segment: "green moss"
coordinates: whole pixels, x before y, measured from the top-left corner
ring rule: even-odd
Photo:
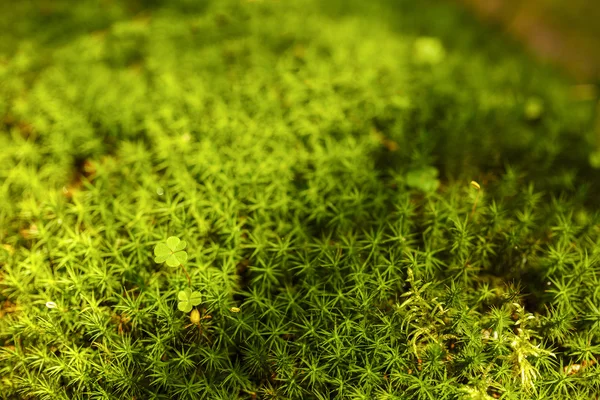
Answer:
[[[143,15],[137,2],[104,5],[93,18],[94,5],[62,6],[38,21],[34,1],[21,6],[22,16],[2,21],[24,39],[6,37],[0,69],[0,163],[0,372],[0,393],[6,398],[381,398],[589,398],[598,391],[598,291],[600,216],[594,200],[599,188],[587,160],[594,151],[591,125],[593,104],[571,101],[567,82],[530,61],[519,50],[476,25],[456,9],[434,1],[420,9],[409,2],[257,2],[222,1],[198,4],[183,2],[153,4]],[[185,266],[192,284],[180,269],[155,263],[153,249],[174,235],[187,243]],[[183,308],[201,302],[190,315],[177,310],[179,292],[189,293]],[[99,31],[90,32],[83,15],[89,16]],[[58,28],[56,10],[70,23]],[[482,186],[480,193],[468,183],[474,179]]]

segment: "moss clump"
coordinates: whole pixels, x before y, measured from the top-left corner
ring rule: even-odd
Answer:
[[[58,1],[40,17],[34,2],[19,6],[26,23],[3,18],[24,39],[16,41],[6,32],[0,68],[0,113],[3,123],[0,138],[0,301],[0,393],[6,398],[290,398],[417,398],[589,398],[600,390],[598,376],[600,215],[593,200],[598,188],[587,162],[593,138],[588,130],[593,104],[570,102],[566,82],[532,63],[511,45],[488,36],[458,11],[436,1],[419,10],[410,3],[223,1],[198,4],[183,2],[155,3],[141,15],[139,3],[108,4],[100,9],[85,3],[73,8]],[[57,14],[66,22],[56,35]],[[99,31],[87,32],[86,17]]]

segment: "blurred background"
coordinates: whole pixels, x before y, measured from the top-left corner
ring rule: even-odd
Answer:
[[[427,3],[457,3],[489,27],[502,31],[522,44],[540,59],[558,66],[580,82],[598,82],[600,78],[600,1],[596,0],[426,0],[418,3],[412,3],[412,8],[416,8],[427,14]],[[0,0],[0,53],[8,50],[21,35],[30,36],[32,25],[49,29],[48,36],[86,29],[91,31],[104,28],[110,20],[119,19],[124,14],[146,13],[170,3],[160,0],[97,0],[77,2],[69,0]],[[355,5],[356,1],[322,0],[322,7],[342,8]],[[187,4],[190,9],[202,8],[209,0],[175,0],[173,4]],[[397,6],[404,1],[376,0],[371,3],[388,3],[387,5]],[[240,0],[240,3],[259,2],[264,0]],[[53,25],[50,20],[64,23]],[[94,14],[94,8],[103,10]]]
[[[594,0],[457,0],[486,23],[495,25],[522,43],[539,58],[545,61],[554,63],[566,70],[578,80],[584,82],[598,82],[600,78],[600,1]]]
[[[474,14],[484,23],[495,27],[512,37],[521,44],[540,61],[556,66],[568,75],[574,82],[572,93],[574,98],[583,101],[594,100],[600,98],[600,1],[594,0],[455,0]],[[595,130],[600,146],[600,100],[597,100]],[[600,167],[600,152],[596,151],[589,161],[596,168]]]
[[[389,39],[405,44],[413,42],[423,57],[421,64],[438,65],[438,69],[412,65],[405,71],[400,68],[412,55],[406,48],[391,55],[395,80],[406,79],[405,90],[414,85],[413,112],[426,114],[409,117],[440,137],[435,139],[449,145],[462,137],[467,121],[473,148],[463,145],[460,154],[432,146],[422,153],[444,154],[447,160],[440,160],[449,176],[470,163],[477,166],[477,161],[464,156],[479,153],[480,162],[485,163],[489,158],[481,149],[480,140],[489,141],[488,151],[498,154],[496,142],[501,139],[510,150],[510,162],[523,159],[523,154],[535,153],[533,146],[562,155],[553,161],[558,166],[572,165],[573,170],[595,178],[600,161],[600,0],[359,0],[86,0],[0,0],[0,70],[15,75],[4,106],[0,105],[0,113],[6,126],[28,126],[37,113],[19,115],[19,105],[11,100],[20,98],[43,71],[51,67],[70,77],[65,80],[73,84],[73,74],[87,69],[75,67],[83,54],[92,65],[108,69],[106,74],[118,74],[126,70],[133,71],[140,81],[154,79],[157,70],[166,69],[164,57],[156,57],[156,67],[148,60],[157,48],[176,60],[182,55],[191,56],[202,46],[222,46],[225,60],[214,58],[221,69],[213,75],[224,79],[229,63],[238,62],[230,56],[237,51],[241,61],[258,51],[234,40],[246,38],[275,16],[270,8],[292,15],[298,20],[297,26],[274,25],[265,34],[272,46],[270,56],[291,53],[298,59],[304,59],[305,44],[330,31],[337,22],[354,17],[365,25],[356,33],[338,32],[339,39],[349,48],[367,40],[375,29],[384,25],[390,33],[372,41],[374,47]],[[489,106],[494,112],[494,126],[502,127],[502,139],[494,132],[477,132],[483,128],[475,111]],[[548,87],[557,74],[569,87],[569,94]],[[564,132],[563,125],[568,127],[570,137],[560,144],[550,137],[550,132]],[[115,92],[114,99],[105,102],[117,104],[124,99],[112,78],[106,80]],[[507,129],[540,130],[523,142],[524,133],[507,134]],[[577,103],[585,116],[570,122],[572,103]],[[210,8],[220,16],[214,21],[203,21]],[[261,23],[256,26],[250,24],[246,14],[255,16]],[[104,84],[96,75],[80,79],[87,85],[93,79]],[[542,113],[557,118],[554,122],[540,120]],[[525,109],[526,121],[521,121],[517,109]],[[74,92],[92,101],[74,85]],[[464,160],[454,169],[448,166],[457,160]],[[534,57],[551,68],[530,61]],[[322,25],[320,17],[333,18]],[[468,92],[465,82],[472,84],[472,92]],[[520,147],[524,153],[516,153],[513,147]],[[390,114],[389,118],[394,121],[400,117]],[[90,118],[98,118],[97,109]],[[314,33],[306,28],[312,23]],[[262,49],[263,40],[255,45]],[[324,61],[317,55],[314,62]],[[554,105],[543,110],[545,103]],[[365,65],[374,64],[363,58]]]

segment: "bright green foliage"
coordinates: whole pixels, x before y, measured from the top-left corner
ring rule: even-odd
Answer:
[[[594,150],[593,103],[572,100],[568,83],[443,1],[328,1],[152,0],[143,11],[140,1],[77,2],[56,0],[15,2],[14,15],[0,14],[0,341],[0,398],[21,399],[591,399],[600,392],[600,246],[599,179],[588,163]]]
[[[424,192],[433,192],[437,190],[439,186],[440,182],[437,178],[438,174],[438,170],[433,167],[425,167],[423,168],[409,171],[406,176],[406,183],[408,187],[418,189]]]
[[[159,243],[154,247],[155,263],[162,263],[166,261],[166,264],[171,267],[177,267],[187,262],[188,253],[182,250],[186,248],[186,242],[172,236],[167,239],[166,244],[162,243]]]
[[[192,307],[199,305],[201,302],[201,294],[197,291],[192,292],[190,288],[186,288],[186,289],[178,293],[178,309],[186,314],[192,310]]]
[[[421,37],[416,39],[414,45],[414,53],[415,59],[417,63],[424,64],[429,64],[433,65],[442,62],[445,57],[445,51],[442,43],[438,38],[430,37]]]

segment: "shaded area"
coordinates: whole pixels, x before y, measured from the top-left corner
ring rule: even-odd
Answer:
[[[547,1],[543,0],[495,0],[491,1],[459,0],[481,15],[485,21],[496,23],[509,33],[524,43],[536,54],[543,59],[559,64],[584,82],[598,82],[600,78],[600,36],[600,7],[597,2],[585,0],[574,0],[570,1],[560,0]]]

